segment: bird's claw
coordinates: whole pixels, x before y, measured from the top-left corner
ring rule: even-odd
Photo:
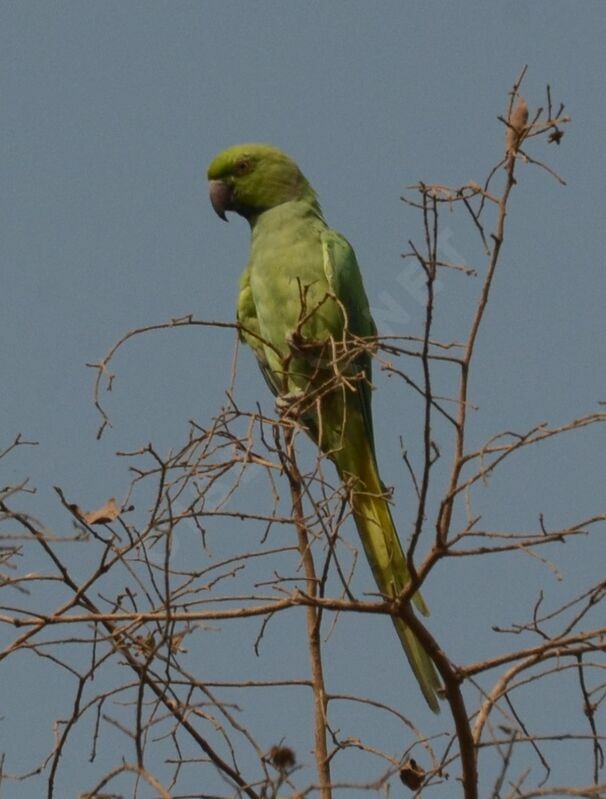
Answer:
[[[302,398],[302,392],[293,391],[277,396],[276,401],[276,409],[281,417],[286,417],[295,418],[299,416],[298,407]]]

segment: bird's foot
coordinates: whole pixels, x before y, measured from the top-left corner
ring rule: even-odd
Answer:
[[[290,418],[294,419],[300,417],[301,403],[304,394],[300,391],[293,391],[277,396],[276,401],[276,409],[280,417],[285,418]]]

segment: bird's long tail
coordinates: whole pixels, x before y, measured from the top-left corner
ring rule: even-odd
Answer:
[[[356,523],[361,540],[379,590],[386,596],[397,596],[404,590],[410,579],[406,557],[402,549],[380,479],[374,455],[368,442],[363,440],[361,446],[355,447],[349,443],[331,455],[343,480],[355,481],[352,487],[351,503]],[[433,662],[412,632],[400,618],[392,617],[399,638],[423,694],[430,708],[439,713],[438,692],[441,688],[441,682]],[[424,616],[430,614],[419,592],[413,596],[413,603]]]

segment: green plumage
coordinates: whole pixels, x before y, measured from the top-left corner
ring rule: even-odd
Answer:
[[[319,446],[333,461],[341,478],[351,486],[351,504],[360,538],[379,590],[386,596],[398,596],[409,582],[409,573],[378,472],[374,446],[371,406],[371,353],[361,340],[377,335],[355,254],[345,237],[327,227],[315,193],[292,159],[269,145],[250,144],[233,147],[220,153],[208,168],[212,204],[221,217],[230,209],[249,219],[252,235],[249,262],[241,279],[237,313],[243,340],[253,348],[270,389],[293,408]],[[440,682],[433,663],[403,621],[393,621],[416,678],[431,709],[437,712]],[[428,612],[419,594],[413,600],[422,614]]]

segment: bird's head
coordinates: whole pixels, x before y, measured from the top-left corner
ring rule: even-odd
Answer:
[[[222,219],[226,220],[226,211],[234,211],[251,221],[264,211],[289,201],[307,199],[311,202],[316,203],[315,193],[294,161],[286,154],[273,146],[262,144],[245,144],[231,147],[218,154],[213,160],[208,168],[209,190],[211,203],[215,211]]]

